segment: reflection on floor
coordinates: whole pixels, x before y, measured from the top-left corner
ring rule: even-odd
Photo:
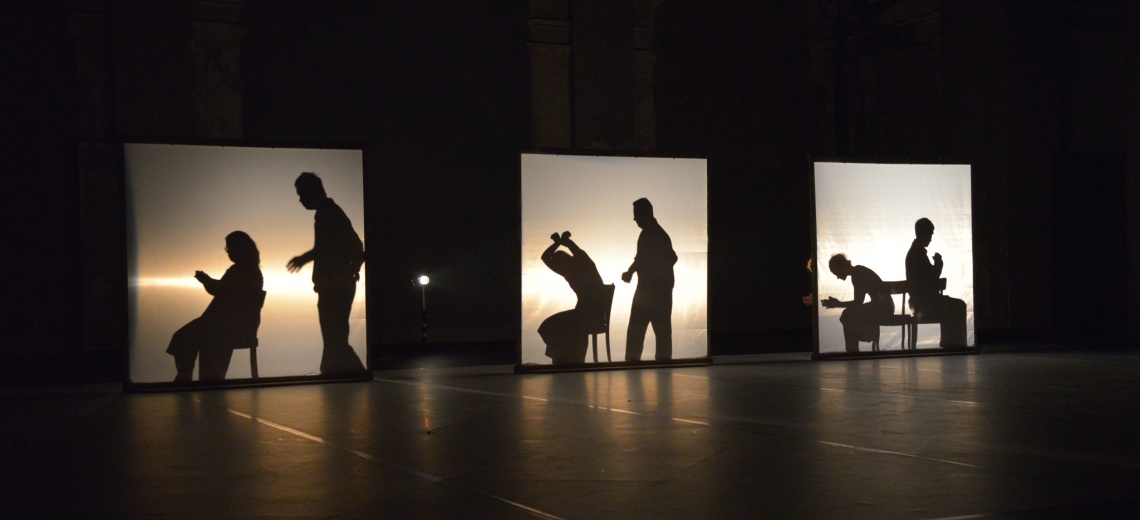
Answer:
[[[1123,518],[1140,516],[1140,451],[1134,448],[1140,425],[1140,352],[1016,353],[824,362],[788,361],[626,371],[514,375],[510,366],[383,371],[373,382],[160,394],[6,392],[0,396],[2,420],[0,518],[215,518],[219,517],[534,518]]]

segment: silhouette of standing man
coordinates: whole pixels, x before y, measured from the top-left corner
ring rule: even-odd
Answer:
[[[921,218],[915,222],[915,237],[905,259],[906,277],[911,293],[911,306],[920,320],[937,320],[940,324],[940,347],[945,348],[966,348],[966,305],[964,301],[939,294],[939,281],[944,265],[941,255],[936,252],[933,256],[933,264],[928,260],[926,247],[930,244],[934,230],[934,224],[927,218]]]
[[[318,311],[323,343],[323,352],[319,370],[322,375],[356,374],[364,371],[365,367],[348,342],[349,330],[349,317],[364,256],[363,245],[350,220],[339,206],[327,196],[321,180],[314,172],[304,172],[295,180],[295,187],[301,203],[307,210],[315,210],[314,245],[311,250],[290,260],[287,265],[289,272],[295,273],[312,261],[314,290],[318,295]]]
[[[644,347],[644,339],[648,326],[652,324],[656,339],[655,360],[668,360],[672,358],[671,317],[674,277],[673,266],[677,260],[670,238],[654,217],[652,205],[648,199],[642,198],[633,202],[634,220],[642,230],[638,239],[636,256],[628,270],[622,274],[623,282],[629,283],[636,272],[638,276],[638,282],[633,299],[627,335],[626,361],[639,361]]]

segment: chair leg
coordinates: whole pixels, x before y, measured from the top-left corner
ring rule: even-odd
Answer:
[[[610,351],[610,338],[608,330],[607,330],[605,334],[606,336],[606,345],[607,361],[612,362],[612,357]]]
[[[258,373],[257,354],[256,356],[257,347],[250,347],[250,356],[251,378],[255,379],[259,377]]]
[[[598,361],[598,352],[597,337],[597,333],[591,335],[592,337],[592,342],[593,360],[596,364]]]

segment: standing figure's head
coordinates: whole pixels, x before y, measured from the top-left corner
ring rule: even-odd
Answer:
[[[643,228],[654,219],[652,203],[646,198],[641,198],[633,202],[633,206],[634,220],[640,228]]]
[[[915,230],[916,240],[922,242],[924,246],[928,245],[931,241],[934,230],[934,225],[930,220],[924,217],[919,219],[915,223]]]
[[[317,208],[327,197],[322,180],[314,172],[302,172],[295,181],[295,187],[301,203],[306,209],[312,210]]]
[[[843,253],[839,253],[832,256],[829,261],[828,265],[831,272],[836,275],[838,279],[845,280],[852,273],[852,264],[848,258]]]
[[[242,231],[234,231],[225,237],[226,245],[225,249],[231,261],[237,264],[259,265],[260,261],[259,251],[255,243],[249,235]]]

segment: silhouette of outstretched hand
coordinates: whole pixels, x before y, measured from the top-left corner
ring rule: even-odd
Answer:
[[[560,242],[560,238],[559,233],[555,232],[549,237],[555,242]]]
[[[626,283],[630,283],[632,279],[633,273],[632,271],[625,271],[621,276],[622,281]]]
[[[199,271],[195,271],[194,277],[201,283],[207,283],[205,282],[211,278],[207,274],[202,271],[198,270]]]
[[[564,231],[561,236],[561,240],[564,242],[570,239],[571,235],[572,234],[568,231]]]
[[[295,273],[301,270],[303,266],[308,262],[302,256],[298,256],[291,259],[287,264],[287,270],[291,273]]]
[[[826,308],[834,308],[839,306],[840,301],[834,297],[829,297],[826,299],[821,301],[821,305]]]

